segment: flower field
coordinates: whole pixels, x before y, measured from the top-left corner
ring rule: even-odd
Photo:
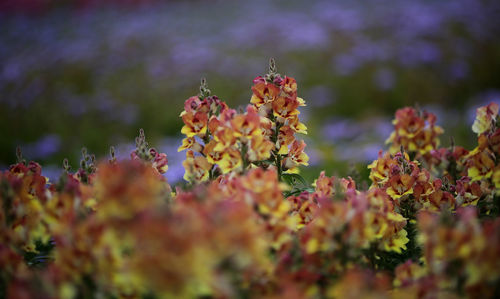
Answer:
[[[463,298],[496,298],[500,296],[500,139],[499,105],[493,103],[477,108],[475,120],[470,125],[478,139],[473,148],[463,148],[452,139],[448,147],[440,139],[445,131],[437,123],[436,115],[418,107],[405,107],[396,111],[391,132],[387,137],[388,151],[381,148],[377,158],[367,166],[369,184],[354,176],[342,178],[328,175],[324,170],[316,174],[314,183],[309,184],[300,174],[309,164],[308,147],[304,139],[309,130],[300,112],[307,105],[294,78],[280,74],[271,59],[268,72],[253,79],[250,100],[244,109],[233,109],[211,91],[205,80],[201,82],[199,94],[188,98],[182,106],[176,107],[183,123],[178,151],[183,153],[184,183],[172,187],[163,174],[168,173],[168,157],[147,143],[145,131],[141,129],[129,157],[120,159],[112,146],[109,157],[96,157],[84,149],[79,167],[73,170],[65,159],[61,178],[51,181],[44,177],[39,163],[24,160],[21,150],[17,151],[17,163],[0,174],[0,297],[13,298]]]

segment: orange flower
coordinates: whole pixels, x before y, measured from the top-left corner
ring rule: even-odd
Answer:
[[[113,164],[105,163],[100,164],[98,170],[95,185],[97,205],[96,208],[99,212],[98,217],[102,219],[106,218],[131,219],[138,213],[150,207],[161,203],[162,197],[169,191],[165,187],[164,178],[155,170],[140,162],[135,160],[125,161]]]
[[[449,209],[457,209],[457,202],[453,195],[450,192],[442,190],[442,181],[439,179],[435,179],[431,187],[432,192],[425,197],[424,207],[432,210],[439,211],[444,207],[446,207]],[[419,200],[423,203],[423,198]]]
[[[285,92],[288,96],[292,97],[296,97],[297,93],[297,84],[295,79],[291,77],[285,76],[281,82],[281,86],[284,93]]]
[[[415,178],[408,174],[398,174],[391,177],[388,182],[388,187],[386,191],[389,196],[395,200],[399,200],[398,199],[405,195],[412,194],[413,192],[413,186],[415,182]]]
[[[223,151],[230,147],[234,146],[237,141],[237,138],[234,131],[231,127],[221,126],[214,133],[214,139],[216,142],[216,146],[215,144],[214,150],[219,151]]]
[[[271,152],[274,148],[274,144],[262,135],[254,135],[250,140],[248,146],[248,160],[252,162],[266,160],[270,158]]]
[[[212,165],[208,162],[206,158],[202,156],[194,156],[194,154],[190,149],[186,153],[186,159],[183,164],[185,170],[184,179],[190,182],[199,182],[206,181],[209,177],[209,172],[211,169]]]
[[[151,148],[150,150],[150,154],[153,158],[152,159],[152,165],[158,172],[163,174],[164,173],[168,170],[168,161],[167,157],[165,153],[158,153],[155,149]]]
[[[254,107],[248,104],[246,113],[243,115],[236,115],[231,121],[231,125],[236,137],[248,137],[252,135],[261,135],[260,124],[261,123],[260,118],[261,118]]]
[[[212,164],[218,164],[223,158],[224,151],[216,151],[215,148],[218,144],[215,140],[211,140],[204,148],[203,152],[206,157],[208,162]]]
[[[282,163],[284,171],[285,170],[294,170],[297,166],[302,165],[303,165],[307,166],[308,164],[309,157],[307,155],[304,151],[306,145],[304,141],[303,140],[299,141],[295,140],[292,144],[288,154],[284,159]]]
[[[378,155],[378,159],[373,161],[367,168],[371,170],[369,177],[373,184],[378,185],[383,185],[388,181],[391,169],[395,166],[398,166],[398,162],[395,159],[394,160],[388,152],[383,155],[381,150]]]
[[[483,150],[475,150],[471,151],[466,162],[468,170],[468,176],[474,181],[485,179],[487,179],[491,177],[493,173],[493,169],[495,168],[495,161],[496,159],[494,154],[487,148]]]
[[[291,118],[294,116],[298,115],[300,113],[297,108],[299,107],[299,101],[295,98],[279,96],[274,102],[273,100],[272,104],[273,114],[280,119],[281,117],[283,120],[282,119],[283,123],[285,118],[286,119]]]
[[[287,119],[286,123],[294,132],[303,134],[307,134],[307,128],[304,124],[300,122],[298,116],[296,115]]]
[[[242,165],[242,160],[241,156],[240,151],[237,150],[233,148],[229,148],[224,151],[221,161],[218,164],[223,173],[225,174],[231,171],[237,170],[241,170],[240,169]]]
[[[400,264],[395,270],[395,278],[394,283],[396,287],[406,287],[412,284],[417,280],[424,276],[425,276],[426,272],[424,268],[418,264],[410,260],[409,260],[403,264]]]
[[[487,285],[500,278],[500,264],[497,257],[500,249],[500,222],[498,218],[493,221],[480,221],[477,215],[477,210],[472,207],[458,209],[456,213],[448,216],[444,220],[442,215],[425,212],[419,213],[418,220],[420,235],[419,240],[422,245],[426,267],[437,276],[443,277],[455,283],[463,283],[469,296],[488,289]],[[466,282],[458,282],[464,280]]]
[[[181,130],[181,132],[188,137],[192,137],[197,136],[203,137],[207,131],[207,125],[208,117],[206,113],[202,112],[195,112],[197,113],[189,112],[183,112],[181,115],[182,119],[185,124]]]
[[[35,162],[29,162],[27,165],[20,163],[11,166],[9,170],[4,172],[0,172],[0,182],[4,191],[0,194],[0,203],[2,206],[2,212],[0,212],[0,231],[0,243],[9,244],[16,247],[18,251],[36,252],[36,247],[35,245],[37,240],[47,243],[51,237],[46,215],[48,199],[52,197],[51,193],[46,187],[47,179],[41,175],[41,166]]]
[[[197,96],[192,96],[185,101],[184,106],[184,111],[181,115],[181,117],[184,112],[191,113],[195,113],[198,111],[200,104],[201,106],[201,101],[199,97]]]
[[[279,131],[276,144],[276,149],[278,149],[278,154],[285,155],[287,155],[289,151],[289,145],[293,143],[295,140],[294,132],[292,128],[289,126],[282,126],[279,130]]]
[[[480,182],[476,181],[471,181],[470,177],[465,176],[460,179],[456,181],[457,202],[461,205],[465,206],[470,205],[475,205],[479,199],[483,194],[480,184]]]
[[[330,177],[325,176],[325,171],[321,171],[321,172],[319,176],[312,185],[315,187],[315,194],[317,194],[321,197],[333,197],[335,194],[335,180],[336,180],[334,176]]]
[[[250,101],[253,104],[258,108],[263,105],[265,105],[274,102],[279,95],[280,89],[274,84],[263,81],[261,81],[252,86],[253,95]]]
[[[495,153],[495,154],[500,156],[500,128],[488,136],[488,141],[490,149]]]
[[[298,216],[298,221],[295,229],[300,229],[304,227],[314,219],[314,216],[318,207],[317,203],[313,202],[313,196],[305,192],[298,196],[291,196],[285,199],[291,203],[291,218],[297,216]]]

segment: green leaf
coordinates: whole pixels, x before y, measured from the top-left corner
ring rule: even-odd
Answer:
[[[292,186],[295,186],[299,184],[299,183],[303,185],[304,186],[308,186],[308,185],[304,178],[298,174],[284,173],[282,176],[283,180],[288,184]]]
[[[295,196],[300,194],[304,192],[313,193],[315,190],[313,188],[309,187],[305,187],[299,188],[295,187],[291,190],[283,192],[284,197],[286,198],[291,196]]]

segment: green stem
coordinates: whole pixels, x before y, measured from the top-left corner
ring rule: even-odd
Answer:
[[[273,151],[275,159],[275,163],[277,170],[278,180],[281,181],[282,181],[282,173],[281,156],[279,153],[279,148]],[[271,138],[272,141],[275,145],[278,140],[279,131],[282,125],[281,123],[277,122],[276,121],[276,126],[274,134]]]
[[[212,165],[211,169],[209,171],[209,179],[211,182],[214,178],[214,169],[215,165]]]
[[[247,144],[243,143],[241,147],[241,155],[243,167],[243,172],[245,172],[249,164],[249,162],[246,157],[248,149]]]
[[[278,180],[281,181],[282,181],[282,169],[281,160],[281,156],[277,151],[275,154],[275,161],[276,165],[278,172],[277,170]]]

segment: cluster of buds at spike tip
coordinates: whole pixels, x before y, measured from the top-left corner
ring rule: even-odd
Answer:
[[[116,147],[112,146],[110,148],[110,156],[109,163],[112,164],[116,163],[117,161],[116,155],[115,148]]]
[[[87,150],[84,146],[81,151],[82,155],[82,158],[80,162],[80,167],[76,174],[77,178],[81,181],[85,183],[90,183],[91,180],[93,176],[97,169],[96,166],[95,155],[88,155]]]
[[[16,149],[16,157],[17,163],[26,164],[26,160],[23,157],[21,147],[17,146]]]
[[[63,161],[63,170],[65,173],[69,173],[70,169],[71,171],[71,166],[69,164],[69,160],[66,158],[64,158]]]
[[[136,144],[136,148],[131,154],[131,158],[134,160],[139,160],[144,162],[151,163],[153,167],[161,174],[165,173],[168,169],[168,160],[166,154],[160,153],[154,148],[150,148],[146,140],[144,130],[141,128],[139,131],[139,136],[135,140]],[[114,158],[114,149],[111,153],[113,160]]]

